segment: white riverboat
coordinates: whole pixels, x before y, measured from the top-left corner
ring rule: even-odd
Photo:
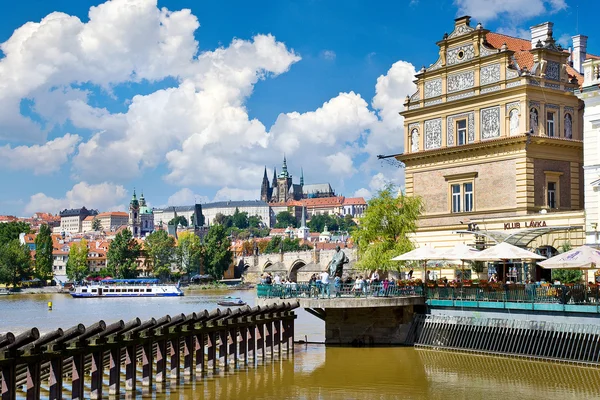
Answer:
[[[71,296],[75,298],[106,297],[160,297],[183,296],[184,293],[179,284],[175,285],[171,284],[160,284],[158,279],[149,279],[142,278],[138,279],[106,279],[94,284],[75,285],[71,291]]]

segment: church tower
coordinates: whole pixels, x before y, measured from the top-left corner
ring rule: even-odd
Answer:
[[[268,177],[267,178],[267,173],[266,166],[265,166],[263,178],[261,186],[261,200],[265,202],[270,202],[271,198],[271,190]]]
[[[141,234],[141,224],[140,209],[140,205],[136,195],[135,188],[133,194],[129,207],[129,221],[128,225],[129,229],[132,233],[133,237],[139,237]]]
[[[285,203],[290,198],[289,194],[289,190],[292,185],[292,176],[288,172],[287,167],[287,163],[285,155],[284,156],[282,170],[277,179],[278,197],[277,201],[281,203]]]

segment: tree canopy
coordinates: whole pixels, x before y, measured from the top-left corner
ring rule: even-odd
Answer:
[[[100,219],[96,218],[95,217],[92,221],[91,227],[93,231],[101,231],[102,229],[102,227]]]
[[[323,232],[325,225],[327,225],[329,231],[335,232],[336,231],[350,231],[356,227],[356,224],[353,219],[351,215],[347,215],[343,217],[335,215],[320,214],[318,215],[314,215],[307,224],[308,228],[313,232]]]
[[[179,225],[186,227],[188,226],[188,220],[182,215],[180,215],[175,217],[168,222],[168,225],[178,226]]]
[[[291,212],[287,211],[283,211],[279,213],[278,213],[276,217],[276,223],[275,228],[286,228],[290,226],[294,227],[295,229],[297,226],[297,222],[296,218]]]
[[[22,222],[10,222],[8,223],[0,223],[0,245],[8,243],[15,239],[18,239],[21,233],[30,233],[30,227],[28,223]]]
[[[46,224],[42,224],[35,239],[36,252],[35,257],[35,270],[36,274],[42,281],[46,281],[52,278],[53,274],[53,245],[50,227]]]
[[[7,284],[11,284],[15,288],[22,280],[27,279],[31,276],[31,267],[32,263],[30,250],[28,246],[20,243],[18,238],[11,240],[7,243],[0,244],[0,282]]]
[[[204,263],[205,269],[205,273],[209,274],[215,279],[222,279],[224,273],[229,267],[232,262],[232,253],[230,249],[230,243],[224,226],[217,224],[210,227],[205,239]]]
[[[88,254],[88,242],[83,238],[80,242],[75,242],[70,245],[69,256],[66,266],[66,272],[68,279],[77,282],[82,281],[90,272],[87,262]]]
[[[368,202],[368,206],[358,226],[352,233],[352,238],[358,246],[359,260],[356,267],[367,270],[394,270],[399,268],[398,263],[390,260],[395,256],[412,250],[414,246],[409,237],[417,228],[417,221],[423,209],[421,197],[409,197],[400,192],[398,196],[395,186],[389,184]]]
[[[164,278],[170,276],[171,270],[171,265],[175,260],[175,239],[163,230],[159,230],[152,233],[146,237],[144,247],[148,257],[152,263],[154,275]]]
[[[300,244],[300,239],[291,239],[286,237],[284,238],[280,236],[276,236],[271,239],[261,253],[267,254],[283,252],[290,252],[310,250],[312,247],[307,244]]]
[[[107,256],[107,263],[106,272],[113,277],[124,278],[135,278],[137,275],[137,267],[136,260],[140,254],[140,245],[133,239],[131,231],[126,229],[117,233],[114,240],[110,244]]]
[[[189,232],[183,232],[179,235],[176,253],[177,261],[183,273],[189,274],[190,275],[201,272],[202,248],[199,237],[193,233]]]

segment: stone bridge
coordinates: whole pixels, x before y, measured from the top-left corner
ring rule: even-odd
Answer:
[[[322,272],[327,266],[335,254],[335,250],[313,250],[306,251],[256,255],[235,257],[234,262],[239,269],[244,272],[244,278],[246,282],[258,282],[260,275],[264,272],[269,272],[273,275],[277,274],[295,281],[308,281],[311,275],[315,273]],[[350,262],[344,266],[344,271],[351,271],[357,259],[357,253],[356,248],[342,248]]]

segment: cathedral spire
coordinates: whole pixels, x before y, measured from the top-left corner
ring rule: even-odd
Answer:
[[[268,181],[267,170],[265,165],[264,172],[263,181]]]
[[[287,163],[285,153],[284,155],[282,169],[282,171],[279,177],[286,178],[289,176],[287,168]]]
[[[274,167],[272,183],[272,187],[276,187],[277,185],[277,176],[276,167]]]
[[[300,185],[303,186],[304,184],[303,168],[301,168],[301,174],[300,181]]]

